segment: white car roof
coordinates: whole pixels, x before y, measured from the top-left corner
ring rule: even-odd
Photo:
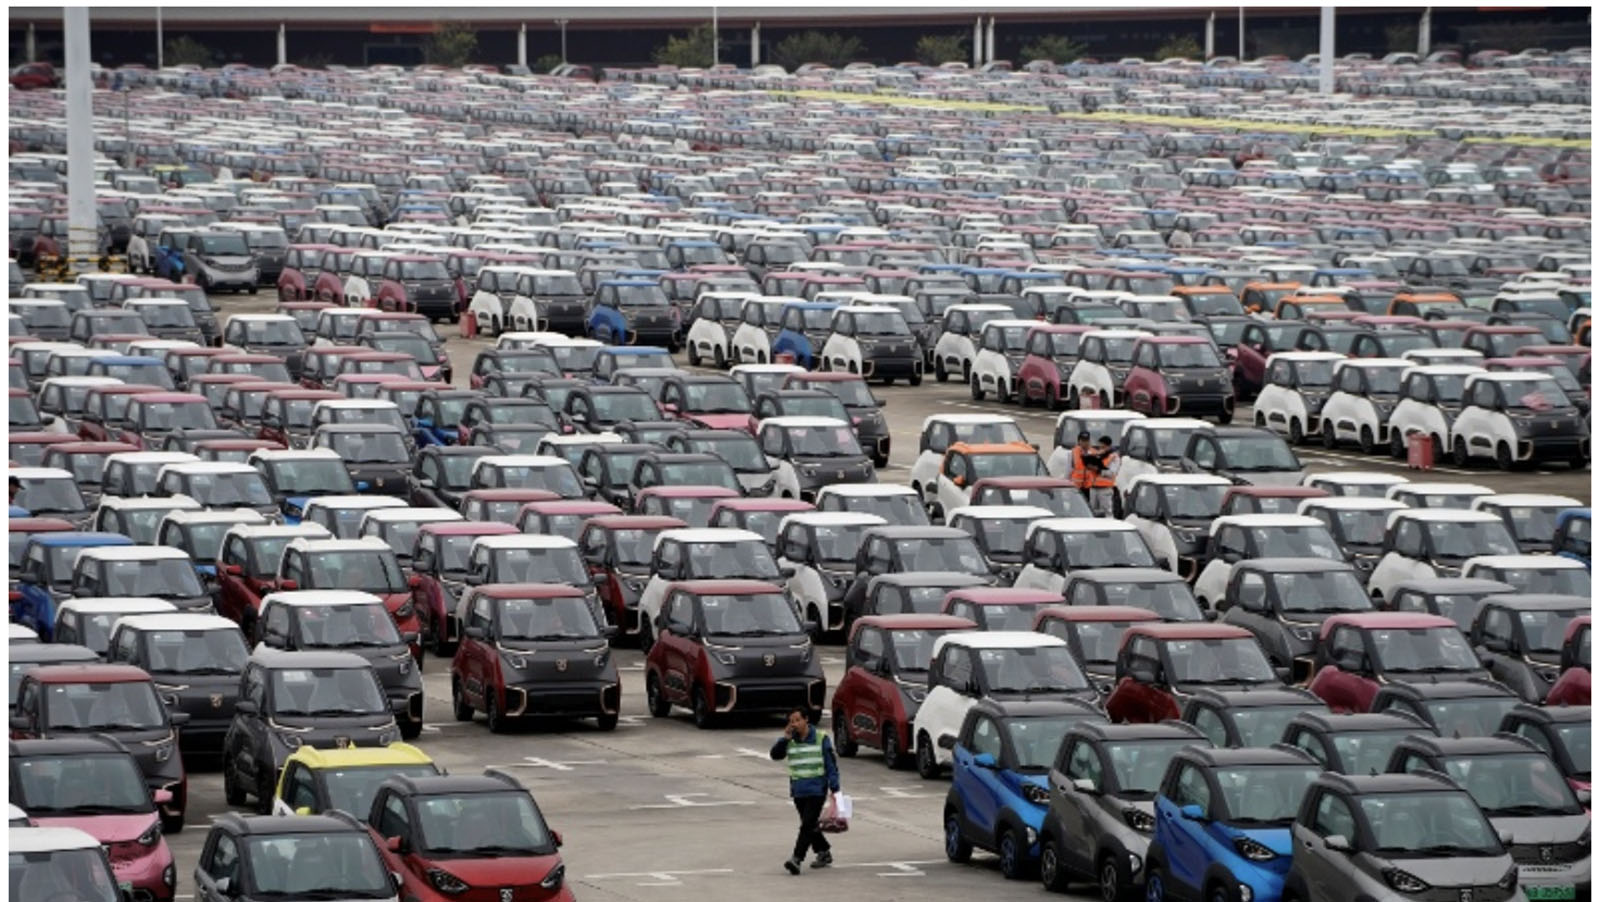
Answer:
[[[1222,515],[1211,522],[1209,532],[1214,535],[1222,527],[1231,525],[1247,529],[1305,527],[1325,527],[1324,523],[1317,519],[1296,514],[1256,514]]]
[[[191,497],[184,495],[173,495],[171,496],[141,496],[128,498],[117,496],[102,496],[99,503],[100,508],[115,510],[142,510],[168,508],[175,509],[197,509],[202,506]]]
[[[1505,507],[1534,507],[1579,508],[1585,506],[1584,502],[1571,497],[1552,494],[1515,493],[1513,494],[1497,494],[1473,499],[1470,509],[1479,510],[1490,505]]]
[[[11,854],[28,853],[45,853],[58,851],[100,848],[100,841],[80,829],[69,827],[9,827],[8,848]]]
[[[1557,555],[1543,554],[1516,554],[1514,555],[1483,555],[1468,559],[1463,566],[1464,574],[1468,569],[1479,566],[1498,568],[1513,568],[1543,570],[1568,569],[1587,569],[1582,562]]]
[[[968,631],[962,630],[941,635],[936,641],[932,654],[935,658],[948,643],[970,648],[1013,649],[1051,647],[1066,647],[1066,641],[1060,637],[1041,633],[1021,631]]]
[[[253,508],[242,507],[229,509],[195,509],[181,508],[170,512],[163,518],[163,522],[169,521],[181,524],[216,523],[231,522],[245,525],[254,524],[265,524],[269,522],[259,511]]]
[[[843,511],[804,511],[787,515],[780,522],[780,529],[791,523],[813,526],[881,526],[888,525],[888,521],[880,516],[866,513]]]
[[[1372,471],[1342,472],[1309,473],[1303,480],[1303,484],[1309,486],[1318,483],[1324,483],[1336,485],[1395,485],[1409,483],[1409,479],[1401,474]]]
[[[235,313],[228,317],[230,322],[280,322],[284,321],[295,322],[294,318],[288,314],[265,313]]]
[[[1499,523],[1503,522],[1499,516],[1485,511],[1471,510],[1462,510],[1450,508],[1404,508],[1390,513],[1387,525],[1392,526],[1400,517],[1426,523],[1439,522],[1474,523]]]
[[[451,522],[465,520],[464,516],[457,511],[444,508],[423,508],[407,506],[403,507],[373,509],[363,517],[362,524],[369,521],[382,523],[395,522]]]
[[[236,536],[246,540],[261,538],[300,538],[321,539],[332,538],[332,534],[319,523],[303,521],[295,525],[268,524],[264,525],[242,525],[233,527],[228,531],[227,536]]]
[[[761,534],[748,530],[732,528],[698,527],[665,530],[658,534],[655,544],[659,546],[666,541],[675,541],[689,543],[728,543],[756,541],[764,543],[765,539]]]
[[[1142,413],[1133,411],[1116,409],[1100,409],[1088,410],[1081,409],[1065,411],[1058,415],[1055,422],[1058,429],[1063,421],[1070,419],[1099,420],[1114,421],[1119,420],[1128,421],[1149,419]],[[1185,418],[1160,418],[1167,423]]]
[[[1016,417],[1000,414],[978,413],[941,413],[927,416],[923,423],[924,431],[930,424],[975,425],[998,424],[1004,423],[1016,424]]]
[[[290,541],[290,547],[309,553],[336,551],[391,551],[390,546],[382,540],[375,537],[363,537],[352,539],[325,539],[297,538]]]
[[[803,367],[791,364],[738,364],[731,368],[729,374],[737,377],[743,373],[760,374],[776,374],[803,373],[807,372]]]
[[[1173,417],[1163,417],[1161,418],[1152,418],[1137,424],[1131,424],[1126,428],[1139,428],[1149,430],[1175,430],[1213,428],[1213,424],[1203,420],[1193,418]]]
[[[624,440],[620,434],[613,432],[603,432],[592,434],[574,434],[566,435],[554,433],[549,433],[541,440],[541,444],[546,443],[556,446],[590,444],[603,444],[620,443]],[[501,455],[486,455],[487,458]],[[535,455],[548,457],[552,455]]]
[[[846,483],[824,486],[819,491],[819,495],[860,498],[865,497],[881,497],[911,495],[916,495],[916,491],[907,485],[883,483]]]
[[[69,387],[91,387],[126,384],[124,380],[115,377],[103,376],[56,376],[43,380],[42,388],[54,385]]]
[[[183,474],[208,475],[249,474],[259,475],[259,471],[246,463],[202,460],[198,461],[174,463],[165,465],[159,470],[158,478],[170,472]]]
[[[1284,351],[1270,354],[1265,362],[1268,367],[1276,360],[1287,360],[1293,362],[1316,362],[1320,361],[1333,362],[1342,361],[1348,359],[1345,355],[1336,352],[1326,351]]]
[[[1041,507],[1026,505],[966,505],[952,510],[947,514],[946,521],[948,523],[958,516],[968,516],[980,519],[1025,519],[1030,520],[1051,518],[1054,512]]]
[[[305,607],[341,604],[384,604],[381,597],[367,592],[352,590],[294,590],[268,593],[262,600],[263,608],[268,604],[278,604],[295,607]]]
[[[408,508],[409,506],[405,500],[392,496],[360,494],[335,495],[315,496],[308,499],[305,504],[305,511],[314,508],[335,508],[351,510],[364,509],[385,509]]]
[[[1335,372],[1347,368],[1387,368],[1404,369],[1418,366],[1414,361],[1397,358],[1345,358],[1335,364]]]
[[[760,421],[757,429],[764,429],[769,425],[781,428],[822,428],[849,427],[849,423],[836,418],[812,416],[777,416]]]
[[[1392,486],[1387,490],[1386,497],[1392,497],[1401,493],[1427,495],[1489,495],[1496,494],[1493,490],[1477,484],[1446,482],[1408,482]]]
[[[87,558],[111,561],[149,561],[175,559],[189,560],[190,556],[180,549],[168,546],[128,545],[106,545],[85,547],[78,557],[80,561]]]
[[[1123,521],[1091,517],[1051,517],[1035,521],[1030,524],[1027,534],[1030,538],[1036,530],[1046,530],[1054,532],[1093,532],[1136,531],[1136,527]]]
[[[473,548],[481,546],[492,549],[537,548],[541,549],[558,548],[576,548],[576,542],[566,537],[546,535],[518,534],[509,535],[487,535],[476,538],[472,543]]]
[[[61,612],[69,610],[86,614],[125,612],[129,614],[158,614],[177,613],[178,609],[170,602],[164,600],[138,597],[107,597],[85,598],[72,597],[62,602],[58,608],[57,615],[58,621]]]
[[[267,462],[305,460],[314,459],[327,459],[342,461],[340,455],[331,448],[318,447],[306,449],[259,449],[251,453],[250,459],[252,463],[258,461]]]
[[[1230,486],[1234,484],[1231,480],[1212,474],[1164,473],[1148,473],[1135,476],[1130,483],[1130,488],[1145,483],[1161,486]]]
[[[52,467],[10,467],[7,472],[10,478],[24,481],[58,479],[76,480],[74,474],[67,469]]]
[[[563,458],[552,455],[519,454],[509,455],[486,455],[475,460],[472,469],[474,474],[482,467],[499,467],[503,468],[520,467],[536,468],[555,467],[569,467],[570,463]]]
[[[221,615],[186,612],[171,613],[137,614],[121,618],[117,621],[118,625],[137,630],[180,630],[184,631],[205,630],[240,630],[237,623]]]
[[[1307,510],[1314,508],[1335,511],[1388,511],[1410,509],[1401,502],[1389,499],[1362,497],[1322,497],[1303,500],[1296,511],[1299,516],[1308,516]]]
[[[381,409],[390,409],[399,410],[398,405],[391,401],[380,399],[350,398],[342,398],[340,399],[326,399],[318,401],[313,408],[313,416],[317,409],[323,408],[334,409],[360,409],[364,410]]]
[[[135,452],[118,452],[107,457],[106,463],[123,462],[134,465],[154,463],[158,464],[189,463],[202,462],[198,456],[186,452],[144,451]]]

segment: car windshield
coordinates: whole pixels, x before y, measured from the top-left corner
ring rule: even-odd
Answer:
[[[387,548],[380,550],[324,551],[306,554],[305,578],[300,582],[300,589],[339,589],[368,591],[378,594],[401,592],[406,590],[406,583],[393,552]]]
[[[518,286],[518,291],[526,294],[530,289],[533,296],[581,295],[583,291],[576,275],[539,275],[526,277],[531,283],[524,282]]]
[[[402,261],[400,265],[400,277],[405,280],[444,280],[450,278],[443,263],[439,261]]]
[[[1068,649],[1063,644],[1030,648],[1006,648],[978,649],[978,655],[989,694],[1075,691],[1088,687],[1087,680]]]
[[[736,476],[731,467],[721,460],[698,462],[667,463],[660,466],[660,485],[723,486],[738,490],[740,486]]]
[[[587,371],[592,369],[602,347],[593,345],[569,345],[556,344],[546,346],[562,371],[568,372]]]
[[[1279,526],[1254,529],[1249,531],[1258,558],[1302,558],[1309,557],[1335,561],[1344,561],[1344,555],[1325,526],[1320,525],[1314,526]]]
[[[320,769],[316,771],[324,785],[330,808],[350,813],[369,812],[378,786],[385,780],[396,775],[415,778],[435,776],[439,773],[432,765],[374,765],[357,767]]]
[[[621,529],[610,532],[615,546],[615,563],[622,566],[641,567],[648,567],[652,559],[655,542],[661,530],[633,529]]]
[[[204,505],[221,508],[266,505],[272,503],[272,496],[259,473],[252,471],[233,473],[194,473],[188,475],[182,491]]]
[[[1297,387],[1304,389],[1329,389],[1333,384],[1334,361],[1328,360],[1300,360],[1293,364]]]
[[[357,431],[322,432],[317,437],[317,446],[332,448],[346,462],[354,465],[403,463],[411,459],[400,432],[374,430],[369,432]]]
[[[895,672],[900,673],[908,672],[917,673],[926,672],[929,668],[935,643],[944,631],[914,629],[895,629],[887,631],[893,651],[893,663]]]
[[[414,799],[421,845],[432,853],[439,855],[531,856],[552,854],[555,849],[552,834],[526,791],[509,790],[501,792],[475,792],[470,794],[421,796]]]
[[[619,305],[629,307],[665,307],[671,304],[663,289],[654,284],[622,284],[608,287],[602,290],[613,293]]]
[[[1358,509],[1356,510],[1340,510],[1333,513],[1334,528],[1344,544],[1362,548],[1380,548],[1383,544],[1386,532],[1389,511],[1380,509]]]
[[[1372,606],[1360,579],[1351,571],[1336,571],[1301,573],[1288,572],[1276,574],[1272,577],[1280,611],[1286,614],[1301,613],[1334,613],[1370,610]]]
[[[360,829],[347,832],[318,834],[298,833],[246,837],[244,855],[250,862],[248,872],[254,885],[251,897],[330,898],[388,899],[394,895],[391,880],[369,834]]]
[[[1131,625],[1131,621],[1078,621],[1069,623],[1067,627],[1076,638],[1082,660],[1089,664],[1110,664],[1115,661],[1126,629]]]
[[[1050,333],[1050,352],[1052,357],[1059,357],[1072,358],[1077,356],[1082,336],[1082,332]]]
[[[287,716],[381,715],[389,713],[390,707],[371,667],[299,668],[270,670],[270,685],[273,703],[273,714]]]
[[[1323,704],[1312,705],[1253,707],[1233,707],[1228,712],[1235,726],[1242,747],[1268,747],[1282,740],[1285,728],[1294,717],[1300,713],[1325,710]]]
[[[580,596],[559,598],[509,598],[500,600],[497,627],[502,640],[543,640],[600,638],[600,629],[588,605]]]
[[[1172,682],[1181,684],[1240,683],[1277,683],[1276,674],[1258,642],[1253,638],[1206,639],[1168,640],[1163,644]]]
[[[150,798],[134,758],[127,753],[117,754],[76,754],[69,756],[31,756],[13,757],[11,764],[12,804],[22,807],[33,817],[75,817],[105,814],[144,814],[152,811]]]
[[[858,457],[863,455],[854,432],[848,427],[819,426],[815,427],[792,427],[786,430],[792,455],[796,457]]]
[[[893,554],[901,572],[949,571],[985,575],[990,573],[989,565],[984,559],[975,542],[970,536],[944,538],[921,538],[905,539],[893,542]]]
[[[187,558],[171,558],[159,560],[106,561],[101,569],[98,590],[102,596],[143,597],[196,596],[204,594],[191,563]]]
[[[144,651],[148,660],[144,667],[148,672],[167,674],[223,675],[242,673],[250,652],[239,630],[231,628],[195,630],[152,630],[144,633]]]
[[[711,382],[696,382],[685,385],[686,402],[686,411],[698,413],[747,413],[751,410],[749,400],[742,386],[735,383]]]
[[[1284,440],[1274,435],[1242,437],[1222,437],[1218,439],[1224,469],[1242,472],[1253,472],[1299,470],[1302,465]]]
[[[1566,394],[1554,380],[1547,377],[1536,382],[1525,382],[1506,386],[1506,400],[1507,410],[1515,415],[1530,412],[1538,413],[1555,409],[1570,409],[1574,406]]]
[[[810,397],[806,396],[789,396],[782,400],[782,412],[786,416],[829,417],[842,420],[849,420],[849,416],[842,402],[835,397],[827,396]]]
[[[594,410],[594,419],[599,422],[614,423],[627,420],[644,421],[652,421],[660,418],[661,414],[655,402],[643,391],[626,391],[597,393],[591,396]]]
[[[1557,655],[1561,653],[1568,627],[1575,617],[1588,612],[1573,609],[1565,610],[1523,611],[1518,614],[1526,653]],[[1555,571],[1545,571],[1549,575],[1570,575],[1582,579],[1581,592],[1577,591],[1580,587],[1576,585],[1566,588],[1537,588],[1537,582],[1525,583],[1520,580],[1509,584],[1524,587],[1522,591],[1536,594],[1551,593],[1570,594],[1588,598],[1590,593],[1588,571],[1580,569]]]
[[[1392,752],[1399,742],[1414,735],[1417,731],[1409,730],[1359,731],[1331,734],[1330,738],[1339,757],[1344,773],[1354,775],[1385,772]]]
[[[331,604],[329,605],[297,606],[291,609],[299,632],[299,645],[310,648],[383,647],[398,645],[402,640],[385,607],[380,604]]]
[[[1193,430],[1180,428],[1157,428],[1153,427],[1144,431],[1154,446],[1155,455],[1159,460],[1176,462],[1182,459],[1187,449],[1188,441]],[[1198,487],[1182,486],[1176,488],[1183,492],[1193,492]]]
[[[1106,605],[1139,607],[1156,613],[1161,619],[1169,621],[1198,621],[1204,618],[1193,593],[1186,583],[1180,580],[1167,581],[1123,582],[1105,582],[1100,585]],[[1116,658],[1113,650],[1108,660]]]
[[[90,732],[101,731],[106,732],[165,729],[167,725],[165,710],[151,683],[147,681],[96,683],[53,683],[44,687],[46,722],[51,732],[78,731]]]
[[[1223,364],[1215,348],[1209,343],[1180,343],[1160,346],[1159,361],[1162,368],[1220,368]]]
[[[1286,825],[1294,819],[1304,795],[1322,771],[1314,766],[1282,765],[1220,767],[1214,773],[1231,824],[1244,825],[1269,824]]]
[[[493,583],[526,583],[535,582],[587,586],[591,583],[576,547],[563,545],[559,547],[533,548],[499,548],[491,551],[488,578]]]
[[[9,853],[10,899],[70,899],[74,902],[118,902],[123,897],[107,861],[106,853],[100,846],[92,848],[31,852],[13,851]]]
[[[1004,444],[1012,442],[1026,442],[1027,438],[1015,421],[1000,422],[962,423],[951,424],[949,428],[954,432],[951,443],[982,444]]]
[[[1159,788],[1169,763],[1178,751],[1198,744],[1196,739],[1175,740],[1143,740],[1107,743],[1103,749],[1110,761],[1121,796],[1153,798]]]
[[[972,481],[986,478],[1016,476],[1040,476],[1047,475],[1043,464],[1036,453],[1029,451],[1025,453],[1002,453],[974,454],[969,456],[972,473]]]
[[[142,304],[138,306],[138,313],[147,326],[154,328],[177,327],[191,327],[195,325],[193,314],[185,302],[171,304]]]
[[[421,336],[412,333],[396,332],[384,332],[365,340],[368,346],[378,351],[404,353],[413,357],[420,366],[434,366],[439,364],[440,360],[434,345]]]
[[[548,373],[552,375],[559,375],[561,371],[560,365],[555,356],[543,350],[502,354],[497,361],[498,371],[506,373]]]
[[[1501,522],[1457,522],[1445,520],[1426,523],[1429,540],[1436,555],[1442,559],[1462,560],[1470,557],[1484,555],[1517,555],[1519,550],[1507,527]]]
[[[546,466],[515,466],[498,468],[498,483],[501,487],[523,489],[538,489],[550,491],[567,498],[580,497],[583,493],[583,487],[574,469],[569,465],[550,465]]]
[[[794,635],[803,632],[792,606],[784,595],[776,592],[744,595],[704,595],[700,597],[701,610],[707,633],[716,636]]]
[[[1513,585],[1525,593],[1589,596],[1591,591],[1591,579],[1588,571],[1580,567],[1550,567],[1506,568],[1484,567],[1484,576]]]
[[[1041,771],[1049,769],[1056,756],[1066,732],[1076,725],[1088,719],[1099,719],[1094,714],[1076,716],[1022,717],[1008,719],[1005,723],[1015,755],[1017,769],[1027,771]]]
[[[1131,529],[1097,532],[1076,531],[1060,534],[1064,557],[1063,565],[1067,570],[1109,567],[1155,567],[1156,563],[1150,551],[1137,532]]]
[[[1505,715],[1518,701],[1513,696],[1492,696],[1449,699],[1428,700],[1423,703],[1439,735],[1465,737],[1488,736],[1496,732]]]
[[[713,453],[721,457],[738,472],[765,472],[770,468],[755,439],[747,435],[741,434],[722,438],[691,440],[692,451]]]
[[[1575,770],[1575,775],[1587,780],[1590,770],[1592,739],[1592,724],[1588,719],[1581,722],[1568,722],[1552,724],[1556,735],[1571,761]]]
[[[308,459],[295,461],[279,461],[268,464],[273,482],[280,494],[287,496],[354,493],[355,488],[343,461],[335,459]]]
[[[749,539],[731,542],[696,543],[685,546],[682,554],[689,564],[689,579],[738,579],[781,580],[777,565],[764,540]]]
[[[1482,666],[1468,641],[1456,627],[1444,627],[1409,629],[1375,629],[1368,632],[1383,670],[1404,673],[1422,673],[1481,670]]]
[[[853,316],[856,336],[910,336],[910,330],[906,317],[900,313],[881,312],[883,313],[858,313]]]
[[[78,486],[71,477],[27,478],[20,480],[20,488],[10,500],[11,505],[20,506],[36,516],[53,513],[73,513],[86,510],[86,505]]]
[[[208,234],[195,236],[202,244],[201,253],[208,256],[249,256],[250,252],[242,234],[234,233],[225,233],[221,234]]]
[[[343,425],[366,424],[389,425],[401,430],[405,430],[405,421],[399,409],[387,406],[369,407],[337,407],[325,408],[326,416],[325,423]]]
[[[1442,761],[1447,774],[1471,795],[1488,817],[1526,817],[1576,815],[1584,811],[1553,760],[1542,752],[1514,753],[1501,752],[1494,755],[1446,757]]]
[[[1504,850],[1484,813],[1469,794],[1462,792],[1432,791],[1413,793],[1391,793],[1364,795],[1359,798],[1363,815],[1371,829],[1375,853],[1387,858],[1437,858],[1443,855],[1454,856],[1491,857],[1504,854]]]
[[[548,431],[559,432],[559,422],[554,412],[546,405],[535,403],[523,403],[521,404],[492,404],[483,411],[488,421],[498,425],[520,425],[545,427]],[[461,414],[457,412],[454,422],[459,423]],[[465,398],[460,410],[465,411]]]
[[[1168,517],[1172,519],[1212,519],[1220,515],[1224,497],[1230,485],[1173,485],[1161,487],[1161,491],[1166,505]],[[1150,434],[1159,435],[1169,431],[1158,431]]]

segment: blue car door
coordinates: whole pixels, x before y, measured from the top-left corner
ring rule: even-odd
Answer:
[[[984,846],[992,845],[998,815],[1003,803],[1004,787],[999,770],[1002,753],[1000,726],[989,716],[977,715],[968,742],[957,746],[954,755],[956,772],[955,780],[974,839]]]
[[[1157,799],[1158,830],[1169,876],[1189,888],[1199,887],[1209,860],[1204,833],[1205,822],[1185,818],[1180,810],[1185,806],[1196,805],[1206,812],[1210,810],[1211,791],[1203,770],[1191,764],[1185,764],[1178,773],[1170,798],[1164,795]]]

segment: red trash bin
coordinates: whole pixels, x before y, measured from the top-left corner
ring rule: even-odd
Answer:
[[[1424,432],[1417,432],[1409,435],[1406,442],[1407,452],[1407,464],[1410,469],[1431,470],[1434,466],[1434,449],[1432,437]]]

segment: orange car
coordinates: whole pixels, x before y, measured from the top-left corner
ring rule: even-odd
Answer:
[[[1300,282],[1250,282],[1245,285],[1242,292],[1241,301],[1247,313],[1255,313],[1275,309],[1279,301],[1302,287]]]
[[[1340,311],[1350,309],[1341,296],[1324,294],[1310,295],[1289,294],[1280,298],[1273,310],[1275,318],[1282,320],[1305,320],[1310,311]],[[1248,286],[1245,295],[1249,296]]]
[[[931,511],[939,515],[969,504],[971,487],[981,479],[1005,476],[1044,476],[1047,471],[1034,446],[1025,442],[985,444],[952,443],[945,453],[931,498],[924,499],[932,504]]]

